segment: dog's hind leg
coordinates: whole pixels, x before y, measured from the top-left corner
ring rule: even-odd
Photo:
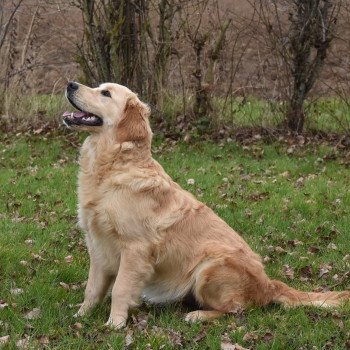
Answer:
[[[91,259],[88,279],[85,291],[85,295],[84,300],[80,308],[74,317],[82,316],[85,314],[98,303],[102,301],[108,290],[112,282],[115,277],[110,275],[105,271],[92,259]]]
[[[269,301],[265,296],[267,288],[269,284],[269,280],[264,272],[263,267],[259,261],[256,262],[252,261],[243,266],[239,260],[230,256],[218,259],[204,262],[195,273],[195,284],[193,289],[193,293],[199,304],[203,306],[203,310],[191,312],[185,316],[186,321],[206,320],[212,318],[218,317],[223,314],[233,312],[243,309],[250,304],[264,305]]]

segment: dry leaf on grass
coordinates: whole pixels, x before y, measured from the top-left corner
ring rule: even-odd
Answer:
[[[183,345],[183,338],[181,333],[176,331],[172,329],[167,329],[168,335],[168,337],[170,341],[174,347],[178,346],[182,347]]]
[[[187,184],[190,185],[194,185],[195,184],[195,180],[191,178],[187,180]]]
[[[192,341],[196,343],[197,342],[201,341],[202,339],[206,337],[206,333],[205,331],[201,331],[201,332],[197,334],[197,335],[192,338]]]
[[[83,326],[81,323],[77,322],[75,323],[70,327],[76,330],[80,330],[84,327]]]
[[[10,290],[10,293],[13,295],[19,295],[23,293],[23,289],[19,288],[14,288]]]
[[[233,344],[229,342],[222,342],[221,345],[221,350],[250,350],[250,349],[242,347],[242,346],[236,343],[237,344]]]
[[[38,342],[43,345],[49,345],[49,337],[42,335],[44,336],[40,336],[38,339]]]
[[[256,333],[250,332],[248,332],[243,336],[243,340],[246,342],[256,341],[258,339],[258,335]]]
[[[10,340],[10,336],[8,335],[0,337],[0,346],[7,344]]]
[[[7,304],[4,300],[0,300],[0,309],[4,309],[4,308],[8,307],[8,302]]]
[[[64,282],[59,282],[59,284],[63,289],[68,290],[78,290],[85,287],[85,282],[76,284],[68,284]]]
[[[17,348],[24,349],[28,348],[29,344],[30,337],[27,335],[25,335],[25,338],[18,340],[16,343]]]
[[[24,318],[28,320],[33,320],[38,319],[41,315],[41,310],[38,308],[33,308],[33,309],[25,314]]]
[[[331,271],[332,267],[331,265],[326,264],[322,264],[320,265],[319,278],[320,278],[327,274]]]
[[[64,289],[69,290],[70,288],[69,284],[67,284],[64,282],[59,282],[59,285]]]
[[[328,249],[337,250],[338,249],[336,245],[333,243],[329,243],[327,247]]]
[[[134,340],[132,335],[133,335],[132,331],[130,332],[128,332],[125,337],[125,347],[127,348],[131,346],[133,344]]]
[[[287,278],[291,280],[294,279],[294,272],[293,267],[292,269],[289,265],[285,264],[287,265],[283,265],[283,273]]]
[[[72,263],[73,261],[73,256],[71,255],[69,255],[64,258],[67,263]]]
[[[147,328],[148,324],[148,317],[147,315],[141,316],[143,315],[132,315],[132,320],[134,324],[139,330],[143,330]]]
[[[44,261],[45,260],[41,255],[37,254],[34,254],[33,252],[32,257],[33,259],[37,261]]]
[[[263,341],[268,342],[272,340],[273,340],[274,337],[272,333],[270,332],[266,332],[262,338]]]

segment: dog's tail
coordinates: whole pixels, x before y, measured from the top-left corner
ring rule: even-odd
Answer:
[[[273,292],[272,291],[273,296],[272,301],[284,305],[282,306],[291,307],[301,305],[311,305],[321,307],[336,307],[340,305],[345,302],[350,300],[350,291],[332,292],[317,293],[315,292],[305,292],[297,290],[291,287],[280,281],[276,280],[271,280]]]

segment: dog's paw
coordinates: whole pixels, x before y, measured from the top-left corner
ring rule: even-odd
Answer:
[[[185,317],[185,320],[189,322],[205,321],[219,317],[225,314],[224,313],[224,312],[216,310],[199,310],[188,313]]]
[[[114,329],[120,329],[125,327],[126,325],[126,319],[124,317],[120,317],[116,317],[115,318],[109,317],[108,321],[104,324],[107,326]]]
[[[196,311],[194,311],[187,313],[185,317],[185,321],[194,323],[195,322],[200,321],[204,318],[203,317],[200,310]]]
[[[83,316],[87,313],[88,309],[87,307],[83,304],[82,303],[79,309],[73,316],[75,318],[77,318]]]

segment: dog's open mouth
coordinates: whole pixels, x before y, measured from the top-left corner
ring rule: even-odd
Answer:
[[[81,125],[88,126],[101,126],[103,123],[102,119],[94,114],[82,111],[77,111],[79,112],[66,112],[63,114],[64,122],[67,126],[77,125],[77,126]]]
[[[103,120],[99,117],[98,116],[91,113],[87,112],[84,111],[75,104],[69,96],[67,96],[68,100],[73,106],[74,107],[80,111],[74,112],[64,112],[63,116],[63,120],[64,122],[67,126],[71,126],[75,125],[77,126],[81,125],[88,126],[100,126],[103,124]]]

